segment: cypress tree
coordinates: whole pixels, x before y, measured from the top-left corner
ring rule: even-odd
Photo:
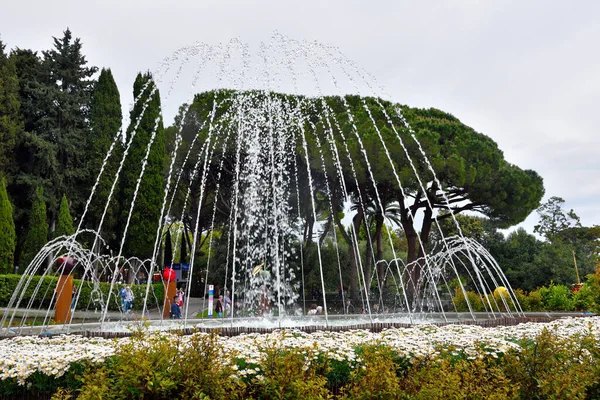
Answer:
[[[14,257],[16,238],[15,227],[12,212],[12,206],[9,200],[4,179],[0,179],[0,274],[9,273],[13,271],[14,263]]]
[[[16,144],[17,136],[21,128],[19,112],[20,108],[19,89],[18,79],[15,66],[13,60],[8,57],[4,51],[5,46],[0,39],[0,175],[4,175],[7,180],[12,181],[16,172],[16,161],[13,155]]]
[[[24,268],[32,261],[35,256],[46,244],[48,240],[48,229],[46,211],[46,205],[44,199],[43,187],[38,186],[35,191],[34,197],[30,214],[29,223],[29,229],[21,252],[20,263]]]
[[[170,229],[167,229],[166,237],[165,241],[164,262],[164,266],[171,266],[173,261],[172,236],[171,238],[171,236]]]
[[[142,169],[143,160],[146,155],[153,133],[156,134],[151,146],[144,172],[135,201],[130,224],[126,237],[124,252],[125,256],[136,256],[143,259],[152,257],[154,244],[157,231],[164,191],[163,175],[165,163],[165,140],[161,114],[160,96],[158,90],[154,90],[155,86],[150,73],[140,74],[135,79],[133,96],[138,99],[131,113],[131,123],[127,131],[128,138],[134,134],[133,130],[139,119],[139,123],[128,155],[125,161],[127,167],[123,171],[123,176],[121,181],[122,195],[122,221],[126,221],[133,201],[135,188]]]
[[[67,200],[66,195],[63,195],[61,202],[55,231],[53,236],[56,237],[64,235],[72,235],[75,231],[73,224],[72,218],[69,209],[69,205]]]
[[[185,228],[182,229],[181,240],[180,259],[180,263],[184,264],[185,263],[187,262],[187,254],[186,241],[187,243],[186,236],[186,232]]]
[[[96,85],[93,92],[90,109],[92,135],[88,152],[90,156],[89,165],[90,175],[89,188],[94,185],[106,155],[115,138],[119,133],[122,122],[122,111],[119,92],[110,69],[102,69]],[[99,228],[104,209],[123,154],[123,144],[120,136],[116,141],[111,156],[107,162],[86,216],[86,226],[95,229]],[[114,247],[119,238],[116,231],[119,214],[119,209],[116,197],[119,192],[114,192],[102,226],[102,235],[108,242],[110,247]]]

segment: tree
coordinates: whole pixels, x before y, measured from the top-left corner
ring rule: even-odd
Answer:
[[[97,67],[87,67],[87,62],[81,50],[83,45],[78,38],[73,40],[71,32],[68,27],[61,39],[54,37],[54,49],[43,52],[43,65],[46,75],[49,99],[55,104],[49,116],[48,128],[44,133],[52,143],[56,145],[57,168],[52,177],[53,183],[49,194],[51,215],[56,215],[59,198],[63,193],[69,193],[74,209],[81,213],[89,192],[89,171],[86,167],[88,156],[86,152],[88,142],[90,138],[90,106],[91,96],[95,81],[91,78],[97,72]]]
[[[99,229],[104,210],[124,151],[120,132],[122,121],[122,112],[119,92],[110,69],[103,68],[94,89],[91,101],[90,113],[92,134],[89,147],[89,155],[88,168],[90,172],[89,179],[89,187],[93,186],[101,169],[103,161],[111,146],[114,146],[110,157],[107,161],[90,205],[86,219],[86,225],[93,229]],[[104,220],[101,229],[102,236],[107,240],[111,248],[116,247],[119,236],[116,231],[120,211],[117,196],[119,192],[115,192],[112,197]]]
[[[12,212],[12,207],[6,189],[6,184],[4,178],[0,178],[0,183],[0,274],[4,274],[12,272],[14,265],[14,256],[16,241],[15,227]]]
[[[163,265],[166,266],[171,266],[173,262],[173,254],[172,239],[170,231],[170,229],[167,229],[166,237],[165,239],[164,258]]]
[[[72,235],[75,231],[73,224],[72,218],[69,209],[69,205],[67,200],[66,195],[63,195],[61,202],[55,231],[53,236],[57,237],[65,235]]]
[[[28,266],[35,256],[46,244],[48,240],[48,228],[45,202],[43,188],[38,186],[35,192],[32,204],[29,221],[29,228],[23,247],[20,259],[20,264],[24,267]]]
[[[14,153],[18,134],[21,128],[21,123],[19,113],[20,106],[18,78],[16,72],[14,61],[8,57],[4,51],[5,46],[0,39],[0,175],[4,175],[5,179],[12,181],[16,172],[16,161],[14,157]]]
[[[127,166],[121,181],[122,197],[121,196],[122,221],[126,221],[129,216],[131,220],[124,247],[126,256],[136,256],[142,258],[150,258],[153,253],[153,249],[157,232],[164,191],[163,177],[165,154],[165,141],[161,113],[160,97],[158,89],[156,89],[150,73],[140,74],[136,77],[133,94],[134,98],[138,99],[131,112],[131,123],[127,131],[127,139],[132,141],[130,150],[125,162]],[[143,171],[137,195],[134,200],[137,183]],[[133,208],[130,216],[129,212],[133,203]],[[142,170],[144,162],[147,164]]]
[[[540,220],[538,224],[534,226],[534,232],[538,233],[550,240],[558,234],[569,228],[581,227],[580,219],[572,209],[566,213],[562,208],[566,200],[556,196],[553,196],[545,203],[540,206],[537,210]]]
[[[328,97],[314,101],[303,97],[259,92],[248,93],[219,91],[196,95],[188,113],[182,119],[182,137],[197,137],[196,146],[206,145],[209,136],[208,129],[200,127],[210,116],[213,126],[222,126],[232,130],[232,135],[213,135],[215,151],[212,160],[223,160],[223,174],[217,179],[213,170],[218,164],[214,161],[208,166],[205,199],[191,199],[194,206],[201,204],[210,210],[214,203],[208,201],[216,185],[210,180],[221,179],[221,188],[230,188],[236,166],[235,146],[218,142],[220,138],[232,137],[229,143],[236,144],[243,131],[236,132],[235,110],[227,109],[228,99],[250,99],[247,106],[256,111],[265,120],[252,123],[252,133],[270,135],[265,121],[285,119],[287,115],[269,115],[270,105],[279,102],[302,115],[282,122],[283,130],[300,130],[303,134],[293,135],[295,160],[287,164],[288,176],[293,176],[298,189],[298,198],[290,196],[289,209],[298,211],[307,251],[312,237],[312,229],[320,215],[319,210],[327,210],[348,246],[351,295],[358,296],[358,276],[372,268],[372,262],[381,257],[386,216],[391,211],[399,217],[407,243],[408,280],[416,286],[407,288],[411,299],[416,294],[424,257],[428,255],[430,235],[435,222],[467,211],[478,212],[500,227],[507,227],[522,221],[538,206],[544,191],[541,177],[533,171],[521,169],[505,160],[502,152],[493,140],[465,125],[454,116],[435,109],[416,109],[373,98],[364,98],[356,96]],[[363,271],[359,271],[359,236],[363,230],[369,233],[367,209],[368,204],[373,204],[375,255]],[[342,225],[343,212],[348,201],[356,205],[350,232]],[[225,215],[231,209],[230,196],[223,196],[226,200],[216,204],[219,212]],[[239,159],[243,164],[246,150],[242,149]],[[312,187],[308,187],[308,174],[312,179]],[[181,168],[192,172],[192,165]],[[400,110],[410,125],[400,116]],[[231,224],[225,219],[220,224]],[[191,181],[188,187],[194,193]]]
[[[87,62],[81,51],[82,46],[79,39],[74,40],[68,28],[61,39],[54,38],[54,49],[43,52],[43,59],[30,50],[17,49],[11,53],[17,72],[21,105],[20,111],[23,121],[23,131],[19,138],[16,153],[19,172],[15,180],[9,187],[9,192],[15,201],[16,211],[15,216],[17,225],[21,227],[25,225],[27,205],[37,185],[46,188],[46,199],[52,226],[56,221],[60,200],[63,193],[68,193],[72,203],[75,216],[80,215],[90,188],[88,181],[89,170],[86,168],[89,133],[89,107],[91,90],[94,82],[91,78],[96,71],[96,67],[86,67]]]
[[[559,257],[548,257],[555,269],[560,275],[565,277],[564,283],[575,283],[578,273],[580,282],[588,274],[593,273],[598,261],[598,240],[600,236],[600,226],[586,227],[581,225],[580,219],[573,209],[567,211],[563,210],[564,199],[555,196],[539,207],[537,211],[540,217],[539,223],[534,227],[534,231],[542,235],[556,248],[563,249],[566,255]],[[566,277],[571,278],[567,282]],[[559,264],[559,260],[564,261]]]
[[[403,112],[434,166],[437,179],[434,179],[425,159],[418,159],[418,166],[423,185],[412,185],[408,183],[408,190],[399,194],[402,225],[406,233],[409,244],[409,273],[413,282],[419,282],[420,267],[415,261],[426,254],[428,244],[429,234],[435,221],[433,217],[435,210],[439,213],[438,219],[450,218],[451,212],[455,214],[466,211],[475,211],[484,215],[501,227],[507,227],[522,221],[538,206],[544,191],[541,177],[532,170],[523,170],[505,161],[502,153],[493,140],[465,125],[451,115],[435,109],[423,110],[404,107]],[[420,235],[421,247],[416,239],[418,235],[413,223],[418,210],[423,210],[423,221],[421,225]],[[409,198],[414,200],[410,205]]]

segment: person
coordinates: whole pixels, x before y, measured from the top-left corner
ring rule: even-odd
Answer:
[[[74,311],[77,301],[77,288],[74,284],[72,291],[72,295],[71,310]]]
[[[132,304],[134,299],[134,295],[132,290],[130,286],[127,286],[126,288],[125,303],[125,311],[127,312],[132,310]]]
[[[181,307],[183,307],[184,297],[185,294],[183,290],[182,289],[178,289],[177,292],[178,301],[178,305]]]
[[[346,301],[345,308],[346,314],[351,314],[355,313],[355,309],[353,305],[352,304],[350,299],[347,299]]]
[[[317,305],[313,303],[311,306],[311,308],[308,312],[308,315],[315,315],[317,312]]]
[[[220,295],[216,303],[215,310],[217,312],[217,316],[220,318],[224,317],[223,316],[223,297],[224,296]]]
[[[226,316],[230,314],[231,312],[231,304],[232,304],[230,296],[230,291],[227,290],[224,298],[225,314]]]
[[[127,292],[125,287],[122,287],[119,292],[120,297],[121,301],[121,308],[123,312],[125,312],[127,311],[126,306],[126,298]]]
[[[316,309],[316,313],[314,314],[319,315],[323,314],[323,308],[322,306],[318,306]]]
[[[181,317],[181,309],[178,303],[179,297],[175,295],[172,302],[170,312],[170,318],[173,319],[180,319]]]

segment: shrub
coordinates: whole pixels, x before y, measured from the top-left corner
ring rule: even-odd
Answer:
[[[478,312],[485,311],[483,301],[480,295],[471,291],[467,291],[463,294],[462,290],[458,287],[453,300],[457,312],[468,312],[469,308],[467,302],[465,298],[465,294],[472,308],[472,312]]]
[[[439,360],[422,359],[415,362],[415,366],[411,369],[402,383],[402,390],[404,398],[428,400],[433,399],[494,399],[498,400],[518,398],[518,388],[507,379],[502,368],[482,358],[471,360],[447,356]]]
[[[532,399],[585,399],[589,391],[597,387],[599,369],[598,358],[593,358],[590,350],[597,349],[599,342],[591,335],[587,335],[576,338],[562,338],[556,334],[546,329],[534,339],[521,340],[519,344],[524,348],[520,353],[511,352],[506,355],[500,364],[505,374],[518,389],[521,398]]]
[[[529,311],[542,311],[543,309],[543,299],[541,294],[539,290],[535,290],[530,292],[527,296],[527,300],[529,307]]]
[[[526,312],[535,311],[533,310],[532,309],[532,304],[531,304],[529,296],[521,289],[516,289],[515,291],[514,289],[515,296],[523,311]]]
[[[542,297],[542,301],[544,309],[550,311],[570,311],[574,309],[574,305],[571,296],[571,291],[566,285],[555,285],[552,282],[548,288],[544,287],[539,289],[540,294]]]
[[[259,349],[264,355],[258,366],[260,374],[253,378],[250,383],[248,393],[252,398],[263,399],[305,399],[310,400],[327,399],[332,397],[327,387],[327,379],[324,375],[328,369],[326,360],[318,358],[318,352],[316,348],[299,348],[285,349],[278,346],[270,346]]]
[[[120,399],[124,398],[183,399],[227,399],[241,398],[245,386],[241,380],[231,377],[235,372],[231,355],[224,356],[224,352],[216,333],[208,334],[194,334],[187,346],[183,346],[179,335],[161,334],[149,334],[146,328],[143,327],[136,331],[130,341],[121,343],[116,349],[116,353],[99,368],[91,369],[82,378],[83,386],[78,391],[78,399]]]
[[[593,309],[595,305],[595,298],[597,295],[593,288],[588,284],[584,283],[579,290],[572,293],[573,309],[579,311],[589,311]]]
[[[395,361],[397,357],[396,353],[388,347],[376,344],[362,347],[359,352],[360,357],[360,361],[351,372],[348,385],[341,390],[343,394],[341,398],[346,399],[399,399],[401,394],[400,385],[400,380],[398,376],[399,368]]]

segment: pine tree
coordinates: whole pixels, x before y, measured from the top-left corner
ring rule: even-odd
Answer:
[[[0,39],[0,175],[4,175],[7,180],[12,181],[16,172],[16,160],[14,157],[14,152],[18,133],[21,128],[21,124],[19,114],[20,105],[18,80],[14,63],[4,52],[5,46]]]
[[[12,206],[9,200],[4,179],[0,179],[0,274],[9,273],[13,271],[14,263],[14,257],[16,238],[15,228],[12,211]]]
[[[157,232],[160,213],[164,192],[163,173],[165,164],[165,140],[161,114],[160,96],[149,72],[143,75],[139,73],[134,84],[134,98],[140,97],[136,103],[131,113],[131,123],[127,132],[128,137],[134,134],[133,129],[140,119],[129,153],[125,161],[127,167],[124,171],[121,182],[122,194],[122,221],[126,221],[132,204],[137,181],[142,169],[143,161],[154,132],[155,136],[151,146],[144,173],[135,202],[131,217],[131,221],[126,237],[124,256],[136,256],[143,259],[151,257]]]
[[[46,244],[48,240],[48,228],[43,188],[38,186],[35,192],[30,214],[29,223],[29,229],[21,252],[20,263],[24,268],[29,265],[35,256]]]
[[[61,202],[56,226],[55,231],[53,236],[57,237],[65,235],[72,235],[75,231],[73,224],[72,218],[69,209],[69,205],[67,200],[66,195],[63,195]]]
[[[59,106],[53,108],[49,115],[48,128],[45,133],[50,136],[50,140],[56,147],[56,167],[55,174],[51,178],[53,182],[47,195],[49,202],[49,210],[52,217],[57,215],[59,198],[64,193],[68,193],[73,205],[73,209],[81,212],[90,192],[87,164],[88,156],[86,152],[87,146],[90,136],[90,128],[89,124],[91,96],[95,81],[91,78],[98,69],[94,67],[86,67],[87,62],[81,50],[83,45],[78,38],[73,40],[71,32],[68,27],[61,39],[54,38],[54,46],[52,50],[43,52],[43,64],[48,92],[48,99]]]
[[[122,122],[122,112],[119,92],[110,69],[102,69],[93,93],[90,107],[92,136],[88,153],[90,157],[88,165],[91,172],[90,176],[89,187],[93,186],[101,169],[104,159],[114,141],[115,145],[105,167],[86,216],[86,226],[97,230],[100,225],[100,220],[103,214],[118,167],[123,155],[123,144],[119,134]],[[119,238],[115,230],[117,225],[119,214],[118,203],[116,197],[118,193],[114,192],[102,227],[102,236],[108,241],[111,248],[115,246]],[[115,143],[115,136],[119,136]]]

